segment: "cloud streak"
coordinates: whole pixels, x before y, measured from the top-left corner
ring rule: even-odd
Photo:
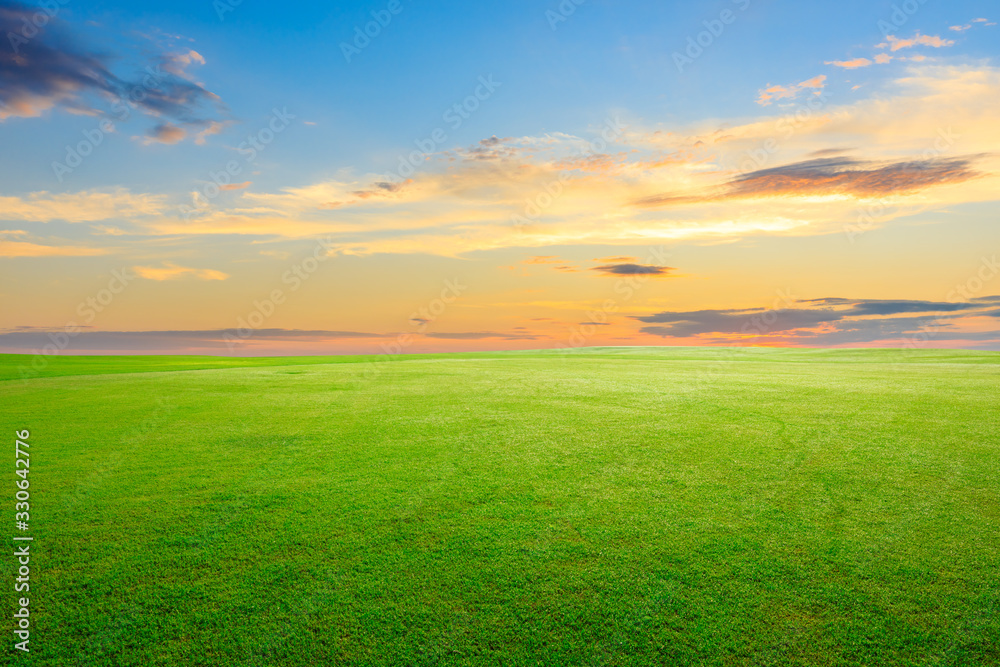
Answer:
[[[160,282],[188,278],[209,281],[219,281],[229,279],[229,275],[220,271],[209,269],[198,269],[181,266],[165,261],[162,267],[137,266],[133,267],[133,271],[141,278]]]
[[[646,316],[636,316],[632,318],[647,325],[639,329],[642,333],[668,338],[693,339],[710,343],[738,342],[749,338],[758,343],[772,343],[821,346],[897,340],[925,333],[939,340],[970,341],[978,342],[1000,340],[1000,331],[955,330],[965,317],[993,317],[991,309],[1000,297],[986,297],[968,302],[944,302],[913,300],[887,300],[832,298],[802,300],[783,308],[767,310],[762,308],[684,311],[668,311]]]
[[[130,106],[159,121],[146,137],[152,142],[177,143],[188,134],[181,126],[204,129],[212,126],[214,116],[220,109],[220,99],[194,80],[185,69],[190,66],[204,64],[204,58],[193,51],[163,55],[134,78],[121,78],[110,70],[108,54],[87,49],[71,36],[66,25],[54,18],[29,39],[21,37],[21,28],[38,12],[38,8],[15,2],[0,1],[0,33],[10,43],[0,53],[0,121],[14,117],[31,118],[57,108],[80,114],[99,115],[106,112],[95,100],[103,100],[117,117],[127,117]]]
[[[981,175],[971,167],[977,156],[966,156],[959,158],[933,158],[880,165],[849,158],[820,158],[753,172],[732,180],[718,193],[696,196],[667,194],[650,197],[634,202],[641,206],[658,206],[756,197],[833,195],[880,196],[917,191],[941,184],[966,181]]]

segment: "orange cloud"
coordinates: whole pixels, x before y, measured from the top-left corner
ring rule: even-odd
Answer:
[[[775,99],[793,99],[802,91],[808,89],[813,89],[818,93],[825,87],[826,75],[820,75],[791,86],[771,85],[764,89],[758,92],[757,103],[763,106],[768,106]]]
[[[96,222],[114,218],[127,218],[162,214],[166,198],[161,195],[133,194],[127,190],[120,188],[112,191],[85,191],[67,194],[55,194],[45,191],[36,192],[23,197],[0,197],[0,210],[4,219],[40,222],[59,220],[73,223],[82,222]]]
[[[170,262],[164,262],[164,266],[158,267],[134,266],[133,270],[142,278],[157,281],[164,281],[192,277],[201,280],[226,280],[229,275],[219,271],[208,269],[197,269],[179,266]]]
[[[826,61],[825,64],[839,67],[847,69],[853,69],[867,67],[871,65],[872,61],[866,58],[858,58],[848,61]]]
[[[920,45],[937,48],[948,47],[954,45],[954,41],[941,38],[940,36],[921,35],[918,31],[912,38],[906,39],[900,39],[891,34],[887,38],[887,44],[885,43],[878,45],[879,49],[889,45],[892,52]]]
[[[219,186],[221,191],[233,191],[245,189],[251,185],[253,181],[245,181],[247,182],[228,184]]]
[[[51,246],[22,241],[9,241],[0,239],[0,257],[75,257],[105,255],[109,253],[109,249],[72,246]]]
[[[158,143],[170,145],[178,143],[184,139],[187,135],[186,130],[170,123],[166,122],[154,127],[143,139],[143,145],[149,145],[154,143]]]
[[[195,145],[203,145],[207,142],[207,137],[218,134],[231,124],[231,122],[212,121],[208,123],[206,128],[198,132],[195,137]]]

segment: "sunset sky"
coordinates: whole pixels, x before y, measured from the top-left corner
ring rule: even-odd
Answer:
[[[51,0],[30,5],[0,1],[0,352],[65,353],[321,354],[547,348],[604,345],[757,345],[1000,349],[1000,8],[989,2],[724,0],[698,3],[595,0],[421,3],[408,0],[272,3],[250,0],[146,2]]]

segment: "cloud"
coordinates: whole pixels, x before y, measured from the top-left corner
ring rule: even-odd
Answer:
[[[920,45],[936,48],[949,47],[956,43],[952,40],[944,39],[939,36],[922,35],[918,31],[912,38],[904,39],[900,39],[893,35],[887,36],[887,43],[879,44],[876,48],[884,48],[888,46],[892,52]]]
[[[761,308],[685,311],[668,311],[646,316],[636,316],[632,318],[647,325],[639,330],[643,333],[670,338],[694,338],[701,342],[722,343],[751,339],[755,342],[768,342],[784,344],[832,345],[897,340],[922,334],[940,340],[992,341],[1000,338],[1000,332],[984,332],[955,329],[966,318],[990,316],[995,303],[1000,297],[986,297],[968,302],[940,302],[920,300],[892,300],[827,298],[804,300],[788,303],[785,307],[768,310]],[[889,315],[925,314],[921,317],[889,317]]]
[[[978,19],[973,19],[971,23],[962,25],[958,25],[950,26],[950,30],[958,32],[962,32],[971,29],[975,23],[983,24],[986,26],[993,26],[997,24],[995,22],[991,22],[987,19],[983,18],[976,18]]]
[[[495,135],[482,140],[473,146],[456,152],[465,160],[492,161],[514,158],[521,151],[520,147],[510,144],[514,139],[510,137],[504,138],[499,138]]]
[[[863,58],[856,58],[852,60],[844,61],[826,61],[825,64],[839,67],[847,69],[856,69],[870,66],[872,63],[871,59]]]
[[[170,145],[178,143],[184,139],[187,135],[187,131],[170,123],[163,123],[154,127],[149,130],[143,143],[147,145],[154,143],[160,143]]]
[[[0,1],[0,33],[10,45],[10,54],[0,58],[0,121],[13,117],[36,117],[57,107],[73,113],[96,115],[103,113],[99,99],[111,106],[115,117],[128,117],[129,108],[137,108],[143,113],[160,121],[149,137],[154,140],[176,139],[175,125],[207,126],[219,107],[219,98],[192,79],[186,71],[187,66],[204,64],[204,59],[194,51],[163,55],[133,79],[119,77],[108,67],[112,57],[107,52],[90,50],[78,44],[68,33],[66,24],[54,17],[28,39],[23,31],[24,25],[29,25],[38,8],[15,2]]]
[[[588,160],[595,153],[586,138],[558,133],[511,139],[503,144],[520,148],[515,156],[493,160],[465,159],[450,149],[427,157],[405,183],[379,174],[343,170],[328,180],[268,192],[250,191],[217,202],[188,219],[164,216],[138,224],[148,233],[183,236],[237,234],[260,239],[330,237],[344,254],[429,253],[457,258],[470,252],[504,248],[540,249],[566,245],[643,245],[693,241],[724,241],[768,235],[801,236],[841,232],[867,210],[866,229],[876,229],[909,217],[924,216],[959,204],[996,201],[1000,185],[1000,137],[993,108],[1000,93],[1000,68],[983,65],[908,65],[897,78],[883,82],[866,97],[839,104],[812,95],[782,113],[749,119],[716,119],[688,125],[627,125],[605,151],[610,160]],[[806,164],[817,157],[850,157],[847,165]],[[767,172],[782,164],[784,172]]]
[[[612,276],[634,276],[638,275],[655,276],[666,276],[677,269],[669,267],[646,265],[631,263],[624,263],[622,264],[612,264],[595,267],[589,270]]]
[[[770,85],[758,92],[757,103],[763,106],[769,106],[772,100],[793,99],[799,95],[802,91],[811,89],[816,93],[821,92],[825,85],[826,75],[820,75],[793,85],[788,86],[776,85]]]
[[[660,206],[756,197],[833,195],[880,196],[911,192],[942,184],[966,181],[981,175],[971,167],[977,156],[966,156],[953,158],[933,158],[877,165],[846,157],[819,158],[752,172],[734,179],[724,186],[720,192],[698,196],[667,194],[653,196],[634,202],[641,206]]]
[[[209,121],[206,127],[196,133],[195,140],[195,144],[199,145],[203,145],[207,143],[207,137],[218,134],[232,124],[230,121]]]
[[[110,250],[103,248],[72,246],[61,246],[43,245],[25,241],[12,241],[0,237],[0,257],[12,258],[17,257],[78,257],[95,256],[108,254]]]
[[[876,54],[874,59],[877,64],[887,64],[893,60],[893,56],[884,53]]]
[[[196,269],[179,266],[170,262],[165,262],[162,267],[135,266],[133,269],[139,277],[156,281],[162,281],[173,280],[191,277],[201,280],[227,280],[230,276],[220,271],[208,269]]]
[[[769,332],[786,331],[810,327],[842,319],[843,315],[832,310],[820,309],[792,309],[774,310],[765,315],[763,308],[745,310],[700,310],[696,311],[664,312],[649,316],[635,317],[642,322],[659,326],[642,327],[641,332],[666,337],[678,337],[683,338],[710,333],[741,333],[748,334],[756,331],[757,323],[767,316],[767,328]]]
[[[954,312],[979,309],[980,305],[975,303],[955,302],[940,302],[916,300],[851,300],[836,298],[826,298],[802,301],[809,304],[835,306],[851,305],[850,310],[843,312],[847,316],[885,315],[908,313],[946,312]]]
[[[124,188],[112,190],[91,190],[74,193],[56,194],[45,191],[35,192],[22,197],[12,196],[0,196],[0,219],[42,222],[61,220],[72,223],[105,221],[114,218],[134,218],[159,215],[165,210],[166,197],[161,195],[135,194]]]
[[[71,351],[127,351],[142,350],[162,352],[184,351],[193,348],[224,349],[232,350],[232,345],[243,343],[306,342],[322,342],[331,340],[372,339],[385,338],[382,334],[345,331],[307,330],[271,328],[254,330],[252,338],[248,339],[237,329],[198,330],[128,331],[81,331],[72,336],[70,346]],[[51,335],[65,335],[64,331],[41,328],[30,328],[0,333],[0,349],[24,352],[38,350],[52,343]]]
[[[246,182],[238,183],[224,184],[219,186],[221,191],[234,191],[246,189],[248,187],[252,184],[252,181],[244,181]]]

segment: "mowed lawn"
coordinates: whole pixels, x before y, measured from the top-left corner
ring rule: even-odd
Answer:
[[[312,359],[54,358],[39,375],[23,380],[18,371],[31,357],[0,356],[2,420],[12,451],[15,430],[31,430],[33,652],[18,665],[853,665],[972,666],[1000,664],[1000,353],[598,348],[570,354],[531,352],[402,357],[390,363],[349,357]],[[9,455],[5,505],[13,534],[13,455]],[[14,561],[7,556],[2,570],[12,582]],[[5,582],[7,609],[15,597]]]

